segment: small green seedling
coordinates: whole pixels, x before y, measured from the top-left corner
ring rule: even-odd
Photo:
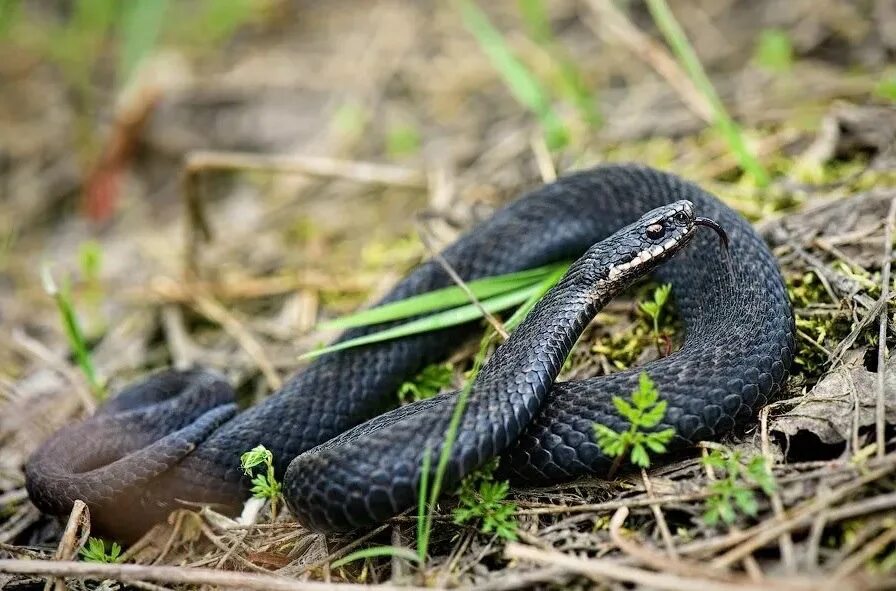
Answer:
[[[78,365],[84,374],[93,393],[101,401],[105,396],[105,391],[97,376],[89,348],[74,307],[68,283],[64,282],[61,288],[56,283],[48,267],[44,266],[41,271],[41,278],[45,292],[53,298],[59,311],[67,338],[75,359]]]
[[[434,364],[426,367],[412,380],[404,382],[400,387],[398,393],[399,402],[404,404],[430,398],[438,393],[450,384],[453,376],[453,369],[450,363]]]
[[[601,424],[594,424],[597,443],[604,454],[618,459],[611,472],[615,471],[624,456],[630,452],[630,460],[634,465],[645,468],[650,466],[649,451],[660,454],[666,452],[666,446],[675,435],[675,429],[669,428],[659,431],[646,431],[656,427],[664,418],[668,402],[659,400],[659,394],[653,381],[647,373],[640,373],[638,389],[631,394],[631,403],[615,395],[612,400],[617,412],[631,424],[628,429],[620,434]]]
[[[495,481],[492,474],[497,462],[492,463],[462,481],[459,497],[459,507],[454,510],[455,523],[461,524],[478,519],[481,534],[493,533],[506,540],[515,541],[517,537],[516,504],[506,500],[509,490],[508,481]]]
[[[659,286],[654,290],[652,301],[639,302],[638,306],[642,312],[646,314],[652,321],[653,332],[658,352],[660,350],[661,337],[660,332],[660,319],[671,292],[671,284],[664,284]]]
[[[743,463],[740,453],[714,450],[702,459],[705,466],[722,473],[722,478],[709,485],[711,496],[707,499],[703,519],[708,526],[715,526],[721,521],[728,525],[734,524],[739,512],[754,518],[758,514],[758,503],[753,486],[757,486],[767,495],[771,495],[777,487],[774,478],[767,466],[764,457],[756,455],[749,462]]]
[[[98,563],[107,563],[109,564],[121,562],[121,553],[122,549],[119,544],[112,542],[107,553],[105,541],[101,538],[89,537],[87,546],[83,547],[78,551],[84,561]]]
[[[251,481],[252,486],[251,493],[255,498],[270,499],[272,517],[276,517],[276,506],[282,492],[282,486],[276,478],[274,473],[272,452],[261,444],[241,455],[241,467],[247,476],[252,476],[255,468],[263,465],[265,469],[264,473],[255,474]]]

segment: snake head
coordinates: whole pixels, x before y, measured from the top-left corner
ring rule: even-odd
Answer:
[[[635,222],[618,231],[605,241],[594,246],[589,252],[594,261],[599,277],[613,283],[626,284],[648,273],[683,249],[691,240],[699,226],[708,226],[718,233],[724,245],[727,245],[727,237],[723,229],[712,219],[697,217],[693,203],[685,199],[651,210]]]

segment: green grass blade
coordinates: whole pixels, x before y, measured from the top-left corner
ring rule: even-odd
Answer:
[[[418,552],[425,557],[432,528],[435,506],[441,493],[442,485],[450,456],[472,387],[484,362],[485,357],[492,339],[496,336],[494,331],[490,331],[482,340],[471,370],[461,391],[457,396],[457,400],[445,436],[445,441],[440,452],[429,500],[429,507],[423,529],[424,534],[422,540],[418,540]]]
[[[417,547],[418,557],[421,562],[425,561],[428,544],[426,525],[426,500],[428,495],[429,479],[429,473],[431,469],[431,449],[427,447],[424,451],[420,485],[420,489],[418,494],[417,533]]]
[[[413,551],[407,548],[392,546],[377,546],[356,551],[351,553],[340,559],[335,561],[331,564],[331,568],[337,568],[357,560],[362,559],[389,556],[402,558],[414,562],[420,562],[418,555]]]
[[[445,442],[440,453],[429,501],[429,509],[422,531],[422,537],[418,532],[418,553],[425,556],[433,521],[434,509],[441,491],[443,481],[451,451],[456,440],[458,430],[473,385],[483,364],[490,344],[496,335],[492,330],[482,340],[471,371],[465,382],[464,386],[458,396],[446,434]],[[555,270],[530,290],[531,292],[521,308],[514,314],[505,326],[512,331],[525,317],[546,292],[562,278],[570,264],[566,264]]]
[[[118,76],[122,85],[128,81],[141,61],[152,51],[164,23],[164,19],[168,5],[168,0],[131,0],[121,6],[122,12],[119,25],[121,37],[121,45]]]
[[[511,93],[518,102],[537,116],[544,130],[548,147],[552,149],[561,149],[569,143],[569,132],[553,108],[548,94],[533,75],[515,56],[500,33],[492,24],[485,13],[473,2],[469,0],[459,1],[461,15],[465,25],[471,32],[495,68],[501,75]]]
[[[64,330],[76,361],[85,376],[92,391],[98,399],[104,398],[104,390],[97,377],[87,342],[71,300],[71,295],[67,285],[63,284],[62,288],[57,287],[48,267],[44,266],[41,272],[41,277],[44,289],[54,300],[60,313]]]
[[[307,359],[342,350],[426,332],[430,332],[472,321],[482,317],[482,313],[479,307],[472,303],[421,318],[379,332],[348,340],[303,354],[298,359]],[[521,288],[480,302],[487,312],[492,313],[510,308],[526,302],[536,290],[537,286]]]
[[[468,303],[470,298],[465,291],[456,285],[365,310],[320,324],[319,329],[343,329],[376,324],[408,318],[431,312],[441,311]],[[542,267],[470,281],[467,286],[477,299],[482,300],[535,284],[547,274],[552,273],[559,265],[550,265]]]
[[[716,127],[725,139],[741,167],[760,186],[766,186],[770,180],[768,172],[756,158],[747,146],[740,128],[728,114],[684,32],[669,8],[665,0],[647,0],[648,7],[655,22],[691,79],[700,92],[706,98],[713,108]]]
[[[558,75],[556,81],[558,91],[570,101],[579,111],[583,121],[593,128],[599,127],[603,120],[598,109],[596,98],[586,82],[583,74],[553,33],[550,24],[545,0],[518,0],[519,9],[531,37],[549,55]]]
[[[20,0],[0,0],[0,39],[3,39],[8,32],[13,28],[13,25],[17,23],[21,15],[20,8]]]

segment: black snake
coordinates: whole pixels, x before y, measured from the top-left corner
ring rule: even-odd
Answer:
[[[446,471],[447,486],[500,454],[502,475],[524,482],[558,481],[589,473],[606,474],[611,462],[595,443],[595,422],[620,431],[628,426],[610,402],[614,395],[629,396],[643,370],[650,374],[668,407],[660,427],[676,431],[673,447],[718,437],[749,418],[781,387],[794,353],[793,314],[773,254],[747,222],[713,196],[673,175],[635,165],[608,165],[570,175],[524,195],[469,231],[442,254],[465,281],[580,257],[483,368],[473,385]],[[301,522],[320,531],[346,530],[379,522],[415,504],[424,450],[438,455],[454,404],[451,393],[389,411],[400,383],[439,360],[478,329],[472,324],[338,352],[319,358],[263,403],[238,413],[229,384],[208,371],[162,372],[120,393],[91,418],[60,430],[33,455],[25,468],[31,500],[46,513],[67,514],[76,498],[89,504],[95,529],[125,540],[140,534],[183,501],[219,503],[233,511],[248,494],[240,454],[262,443],[272,451],[288,504]],[[573,382],[554,382],[567,354],[598,308],[647,271],[670,284],[686,333],[681,350],[637,369]],[[453,284],[441,265],[431,260],[418,266],[383,299],[390,302]],[[727,254],[711,232],[697,231],[696,215],[714,219],[729,235]],[[382,327],[349,330],[342,339],[360,336]]]

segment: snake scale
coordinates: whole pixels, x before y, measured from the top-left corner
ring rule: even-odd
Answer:
[[[474,381],[447,467],[445,486],[456,484],[464,475],[499,455],[501,475],[517,482],[555,482],[586,474],[606,475],[611,462],[595,443],[593,425],[598,422],[620,432],[629,426],[613,407],[612,396],[626,396],[636,387],[640,371],[648,372],[668,406],[660,428],[675,428],[674,448],[718,437],[748,420],[782,385],[794,353],[793,313],[774,256],[748,222],[703,189],[672,174],[637,165],[604,165],[560,178],[520,197],[471,229],[441,254],[465,281],[580,258],[491,357]],[[64,427],[40,447],[26,465],[27,487],[32,501],[45,512],[64,516],[77,498],[90,506],[94,530],[125,540],[133,539],[184,501],[218,504],[235,511],[248,494],[247,480],[240,468],[239,455],[261,443],[272,451],[287,502],[299,521],[318,531],[337,531],[370,526],[415,504],[424,450],[439,454],[456,397],[450,393],[392,410],[398,386],[426,366],[439,361],[481,328],[470,324],[321,356],[290,379],[282,389],[254,407],[238,411],[231,387],[218,375],[207,370],[162,371],[124,390],[86,421]],[[686,333],[680,350],[639,368],[577,381],[554,382],[566,356],[599,307],[646,272],[673,286],[673,296]],[[414,269],[382,300],[386,303],[453,284],[439,263],[429,260]],[[715,220],[729,236],[727,253],[712,232],[701,229],[698,215]],[[339,338],[354,338],[382,327],[351,329]]]

